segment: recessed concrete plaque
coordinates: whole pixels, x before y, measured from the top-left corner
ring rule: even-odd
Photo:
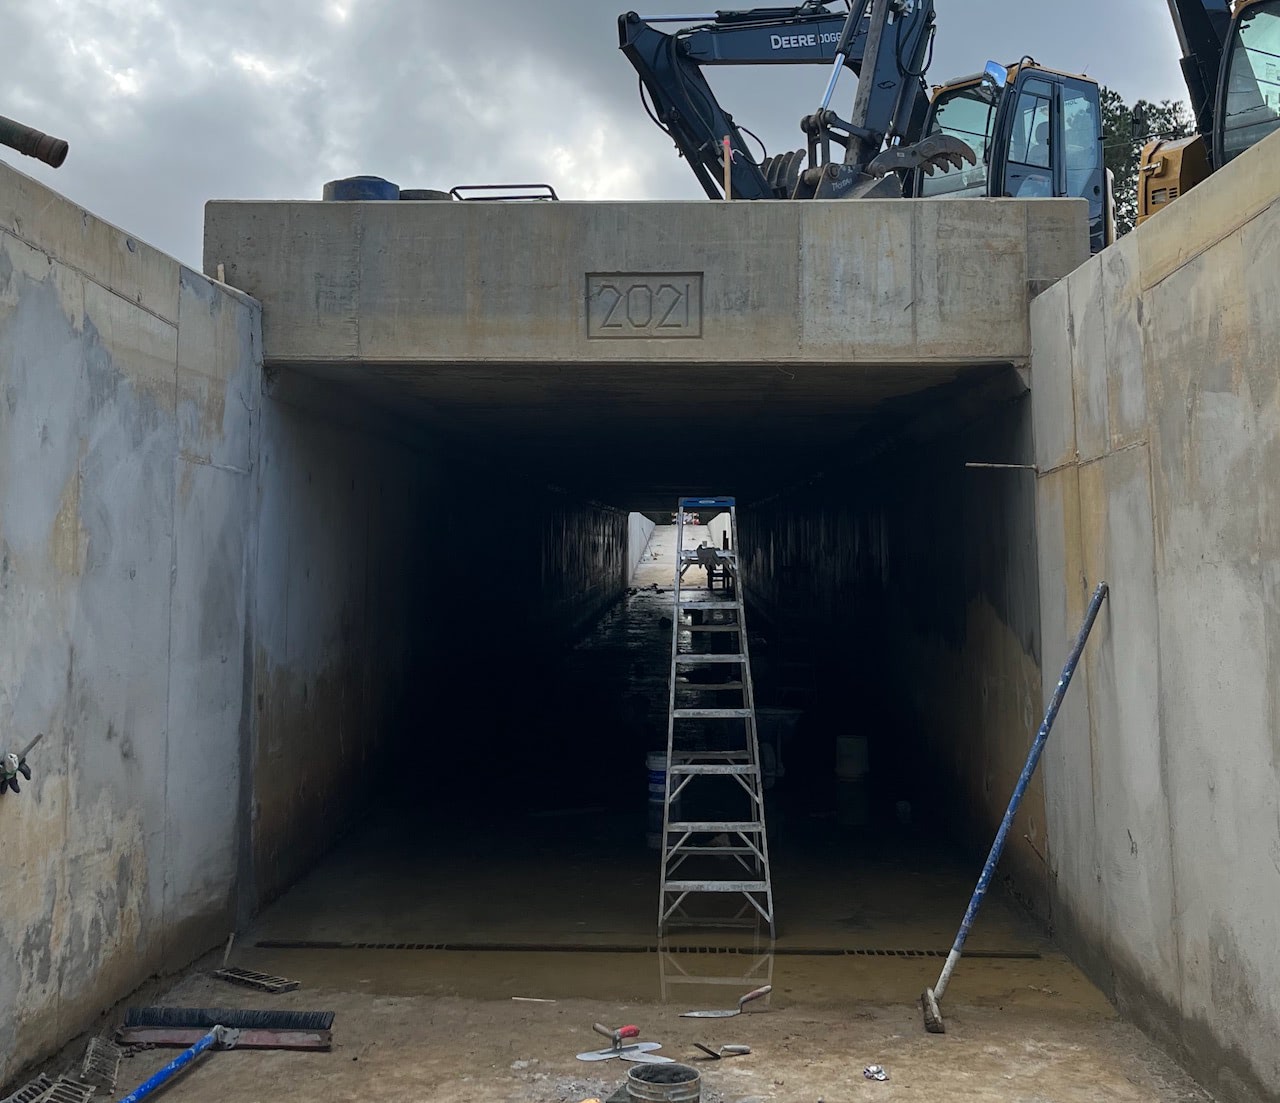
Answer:
[[[627,273],[589,274],[586,286],[587,330],[589,338],[616,339],[645,339],[698,338],[702,336],[702,273]]]

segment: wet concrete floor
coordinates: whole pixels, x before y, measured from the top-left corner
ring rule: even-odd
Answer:
[[[843,822],[824,800],[781,783],[768,799],[779,939],[771,945],[760,932],[690,931],[656,939],[658,855],[646,845],[644,751],[664,739],[674,529],[660,529],[631,595],[566,659],[567,685],[595,687],[585,704],[598,717],[611,699],[624,704],[602,722],[627,742],[626,753],[598,759],[575,743],[570,764],[493,800],[477,782],[465,801],[404,799],[382,808],[267,912],[237,945],[232,963],[301,980],[299,992],[266,997],[192,973],[165,995],[167,1004],[334,1009],[336,1047],[330,1054],[232,1053],[208,1055],[170,1095],[192,1103],[268,1100],[520,1100],[567,1103],[606,1098],[625,1078],[626,1066],[577,1062],[575,1053],[602,1045],[590,1024],[635,1022],[673,1058],[695,1059],[694,1042],[751,1044],[751,1056],[701,1064],[705,1100],[1061,1100],[1199,1100],[1207,1098],[1142,1036],[1117,1018],[1105,999],[1015,906],[995,892],[988,899],[946,1000],[947,1035],[925,1034],[916,1000],[937,975],[978,870],[973,860],[950,850],[934,829],[878,814]],[[711,1023],[679,1017],[682,1010],[732,1006],[740,994],[765,982],[773,994],[749,1015]],[[123,1080],[139,1080],[168,1055],[143,1053],[127,1062]],[[861,1070],[873,1062],[889,1069],[889,1082],[867,1081]],[[534,724],[530,730],[550,739],[556,728]]]

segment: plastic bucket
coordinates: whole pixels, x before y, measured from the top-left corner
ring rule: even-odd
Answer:
[[[699,1103],[701,1091],[700,1073],[692,1067],[677,1063],[665,1064],[636,1064],[627,1073],[627,1093],[630,1100],[646,1103]]]
[[[646,754],[646,766],[648,778],[648,798],[651,802],[656,800],[660,805],[665,799],[665,792],[667,765],[667,756],[665,751],[652,751]]]
[[[646,841],[648,849],[661,850],[667,764],[667,756],[665,751],[653,751],[646,754],[646,766],[648,782],[647,823]]]
[[[325,201],[370,201],[399,200],[400,190],[397,185],[379,177],[373,176],[356,176],[327,182],[324,186],[322,194]]]

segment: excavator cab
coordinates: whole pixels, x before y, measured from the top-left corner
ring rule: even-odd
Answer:
[[[1197,133],[1192,137],[1175,140],[1156,138],[1142,150],[1138,183],[1138,220],[1139,224],[1280,127],[1280,0],[1237,0],[1232,9],[1226,0],[1168,0],[1183,54],[1182,67],[1187,82]]]
[[[1111,242],[1108,184],[1104,163],[1099,85],[1090,78],[1057,72],[1026,59],[1009,69],[991,61],[984,72],[933,89],[924,134],[947,133],[964,141],[978,153],[978,164],[931,174],[917,173],[909,186],[915,196],[942,198],[989,197],[1075,197],[1089,201],[1091,250],[1096,253]]]
[[[1256,0],[1238,7],[1225,48],[1216,115],[1220,123],[1214,129],[1214,166],[1221,167],[1280,127],[1280,0]]]

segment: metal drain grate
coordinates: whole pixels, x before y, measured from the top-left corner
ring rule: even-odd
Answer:
[[[104,1089],[109,1092],[114,1091],[117,1081],[120,1063],[124,1053],[123,1049],[110,1040],[100,1037],[95,1037],[90,1040],[83,1059],[80,1079],[87,1083]]]
[[[812,957],[884,957],[941,959],[947,956],[948,950],[821,947],[777,947],[772,950],[762,950],[756,947],[677,946],[533,943],[442,943],[264,939],[256,942],[257,948],[299,950],[344,950],[483,952],[644,954],[662,951],[675,954],[742,955],[773,954],[777,956]],[[1043,956],[1039,951],[988,950],[967,952],[964,957],[1012,960],[1039,960]]]
[[[38,1097],[39,1103],[88,1103],[95,1090],[94,1086],[64,1077],[60,1077],[44,1094]]]
[[[236,967],[228,967],[215,970],[213,976],[228,982],[254,988],[272,993],[280,993],[292,991],[300,987],[299,981]]]
[[[42,1074],[3,1099],[0,1103],[33,1103],[42,1098],[54,1084],[46,1075]]]

